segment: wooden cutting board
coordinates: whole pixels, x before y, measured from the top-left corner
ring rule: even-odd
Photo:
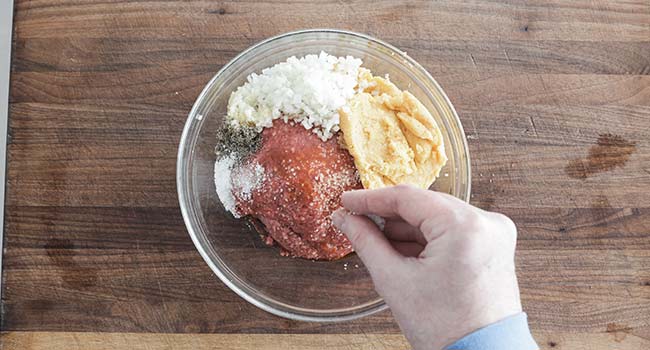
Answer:
[[[225,287],[203,262],[186,233],[176,198],[175,167],[177,146],[185,119],[198,93],[218,69],[247,46],[272,35],[303,28],[330,27],[363,32],[392,43],[420,62],[438,80],[456,107],[466,131],[473,163],[472,204],[510,215],[520,228],[517,261],[523,302],[538,341],[543,349],[650,349],[650,4],[647,0],[546,2],[368,1],[132,1],[16,0],[11,85],[0,349],[28,349],[408,349],[389,312],[352,322],[329,324],[295,322],[272,316],[250,305]]]

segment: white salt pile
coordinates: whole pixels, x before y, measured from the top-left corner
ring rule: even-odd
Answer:
[[[302,58],[290,57],[284,62],[263,70],[260,75],[253,73],[247,78],[248,82],[241,86],[231,95],[228,106],[228,117],[231,125],[253,127],[259,132],[266,127],[271,127],[273,120],[282,118],[286,121],[290,119],[299,123],[307,129],[312,129],[324,142],[339,130],[339,111],[355,93],[361,60],[350,56],[337,58],[322,51],[319,55],[308,55]]]
[[[225,209],[230,212],[238,219],[241,215],[237,210],[237,200],[250,200],[253,192],[257,189],[261,187],[265,179],[265,174],[264,169],[260,164],[256,162],[241,164],[234,153],[218,158],[215,163],[214,174],[214,180],[217,194]]]
[[[236,211],[236,202],[232,190],[232,177],[231,175],[233,166],[235,163],[235,158],[233,154],[219,158],[215,163],[214,172],[214,178],[217,194],[225,209],[230,212],[236,217],[240,217]]]

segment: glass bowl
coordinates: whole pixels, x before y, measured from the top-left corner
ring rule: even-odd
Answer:
[[[298,57],[323,51],[336,56],[354,56],[363,60],[363,66],[380,76],[387,74],[397,86],[414,94],[432,113],[442,131],[449,160],[431,189],[449,193],[468,202],[470,194],[470,164],[465,136],[457,114],[447,97],[435,80],[416,62],[398,49],[377,39],[361,34],[337,30],[307,30],[283,34],[263,41],[243,51],[221,69],[210,81],[196,100],[185,125],[179,147],[177,163],[177,189],[183,217],[190,235],[200,254],[215,274],[233,291],[249,302],[273,314],[292,319],[308,321],[341,321],[359,318],[388,308],[375,291],[370,276],[360,259],[354,253],[338,261],[314,261],[280,256],[279,248],[264,245],[252,222],[233,218],[223,207],[215,191],[214,172],[216,132],[223,122],[230,93],[244,83],[248,75],[281,62],[294,55]]]

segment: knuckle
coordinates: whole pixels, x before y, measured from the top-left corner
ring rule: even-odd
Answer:
[[[501,213],[495,212],[491,212],[492,217],[498,222],[507,225],[513,225],[514,227],[514,224],[511,219],[507,216]]]
[[[461,231],[455,246],[459,259],[465,264],[469,264],[473,266],[478,266],[487,263],[492,260],[508,257],[513,253],[516,243],[516,228],[511,219],[502,214],[479,211],[472,211],[464,214],[462,221],[458,226]]]
[[[497,229],[501,232],[506,235],[510,238],[516,241],[517,237],[517,229],[515,224],[512,219],[505,215],[500,213],[491,213],[497,225]]]
[[[408,184],[398,184],[391,189],[394,193],[394,197],[397,198],[414,198],[416,192],[422,191],[422,190],[412,185]]]
[[[461,254],[468,256],[477,256],[482,254],[490,245],[491,232],[489,223],[484,216],[477,212],[473,211],[465,212],[458,225],[460,232],[460,238],[458,242],[458,248]]]
[[[478,233],[485,231],[486,224],[485,219],[481,214],[474,210],[468,211],[455,211],[455,218],[464,232],[471,234]]]
[[[372,204],[369,198],[369,196],[362,196],[361,198],[360,205],[361,203],[361,208],[360,208],[362,212],[369,212]]]
[[[400,207],[405,205],[404,199],[413,198],[413,192],[417,189],[411,185],[407,184],[399,184],[392,187],[391,191],[393,192],[391,196],[387,197],[387,200],[389,200],[387,207],[389,207],[395,212],[399,212],[401,208]]]

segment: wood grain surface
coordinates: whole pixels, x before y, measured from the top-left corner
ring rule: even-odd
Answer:
[[[410,348],[404,337],[398,334],[338,334],[334,335],[262,334],[186,334],[118,333],[65,332],[3,332],[5,349],[56,350],[108,350],[119,349],[142,350],[156,349],[165,350],[241,350],[248,349],[271,350],[311,350],[327,348],[333,350],[406,350]],[[602,350],[621,349],[646,350],[650,345],[650,340],[624,333],[586,334],[585,335],[565,332],[556,332],[551,336],[542,332],[534,334],[542,350]]]
[[[201,89],[218,69],[246,47],[269,36],[296,29],[326,27],[348,29],[373,35],[406,51],[438,80],[456,107],[466,132],[472,159],[472,204],[509,214],[520,228],[517,261],[523,302],[540,345],[545,349],[650,349],[650,9],[649,1],[389,1],[142,1],[16,0],[11,78],[4,264],[2,289],[0,349],[184,349],[188,348],[259,349],[407,349],[389,312],[352,322],[336,324],[301,323],[272,316],[241,300],[213,275],[190,241],[181,218],[176,195],[175,168],[177,145],[188,112]]]

